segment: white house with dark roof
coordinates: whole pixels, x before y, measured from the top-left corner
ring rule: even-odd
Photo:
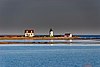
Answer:
[[[65,33],[64,37],[71,37],[74,36],[70,33]]]
[[[34,31],[35,30],[25,30],[25,34],[24,32],[25,37],[31,37],[35,36]]]

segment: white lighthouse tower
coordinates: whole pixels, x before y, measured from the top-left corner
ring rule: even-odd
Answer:
[[[50,37],[53,37],[54,35],[54,33],[52,29],[50,29],[49,33]]]

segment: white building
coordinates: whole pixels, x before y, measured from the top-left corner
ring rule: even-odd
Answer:
[[[50,37],[53,37],[54,35],[54,33],[52,29],[50,29],[49,33]]]
[[[72,37],[72,34],[70,33],[69,37]]]
[[[34,31],[35,30],[25,30],[25,34],[24,32],[25,36],[26,37],[31,37],[35,36]]]

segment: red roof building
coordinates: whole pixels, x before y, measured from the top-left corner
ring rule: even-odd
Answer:
[[[72,34],[70,33],[65,33],[64,37],[72,37]]]

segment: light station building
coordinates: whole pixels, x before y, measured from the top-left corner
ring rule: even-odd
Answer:
[[[31,37],[35,36],[34,31],[35,30],[30,30],[32,29],[28,30],[25,30],[24,34],[26,38],[27,37]]]
[[[64,37],[71,37],[74,36],[70,33],[65,33]]]

